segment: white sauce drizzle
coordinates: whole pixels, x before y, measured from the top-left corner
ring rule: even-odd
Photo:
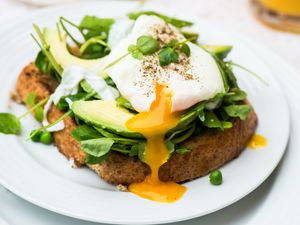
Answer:
[[[104,100],[114,100],[119,96],[119,92],[114,88],[106,84],[105,80],[95,72],[75,65],[73,66],[69,66],[64,69],[61,82],[54,92],[50,97],[44,108],[44,119],[42,123],[44,127],[50,124],[47,119],[47,115],[52,103],[57,104],[61,97],[68,95],[73,95],[78,93],[79,84],[84,79],[98,95]],[[55,125],[47,129],[47,131],[52,132],[62,130],[64,129],[64,125],[63,120]],[[69,99],[66,99],[67,103],[71,106],[73,102]]]

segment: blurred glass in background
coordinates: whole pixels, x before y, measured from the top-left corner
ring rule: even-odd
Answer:
[[[252,4],[254,12],[259,20],[265,24],[272,27],[280,30],[289,31],[297,33],[300,33],[300,0],[252,0]]]

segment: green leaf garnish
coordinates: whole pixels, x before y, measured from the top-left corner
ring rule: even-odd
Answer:
[[[125,108],[133,112],[137,112],[136,111],[133,107],[129,101],[122,96],[120,96],[115,100],[118,106]]]
[[[248,115],[251,110],[251,106],[247,105],[231,105],[229,106],[224,106],[223,108],[227,114],[231,117],[238,117],[242,120],[244,120],[246,119]]]
[[[184,36],[185,38],[189,40],[189,41],[193,43],[197,43],[198,37],[199,39],[199,34],[194,32],[191,32],[182,30],[180,31]]]
[[[109,155],[108,153],[100,157],[96,157],[92,155],[88,154],[86,154],[85,163],[88,164],[92,165],[94,164],[98,164],[102,162],[107,159],[107,158]]]
[[[21,125],[19,118],[18,119],[15,115],[8,113],[0,113],[0,133],[9,134],[18,134],[20,133]]]
[[[94,128],[87,125],[82,125],[76,128],[76,129],[72,131],[72,135],[76,140],[80,142],[81,141],[92,139],[101,138],[102,136],[99,132],[94,129]]]
[[[188,148],[181,146],[177,148],[176,147],[176,151],[175,149],[176,153],[183,155],[189,152],[190,150]]]
[[[51,63],[50,62],[47,57],[42,50],[38,53],[38,54],[35,60],[35,64],[41,72],[46,73],[44,74],[48,74],[50,71],[52,67]]]
[[[35,105],[36,97],[35,93],[32,92],[28,94],[26,98],[25,102],[27,106],[31,106]]]
[[[96,157],[100,157],[103,156],[109,152],[114,142],[112,139],[106,138],[97,138],[99,139],[94,139],[82,141],[80,142],[83,151],[88,154]]]
[[[88,31],[87,32],[85,35],[86,39],[88,39],[92,36],[98,36],[102,34],[102,33],[106,33],[108,37],[108,35],[110,28],[115,21],[114,19],[110,18],[100,18],[95,16],[91,16],[87,15],[82,20],[79,26],[80,30],[84,31]]]
[[[109,68],[113,66],[129,55],[131,54],[133,57],[140,60],[141,59],[143,55],[150,55],[154,53],[159,50],[159,45],[158,41],[151,36],[142,36],[137,39],[136,45],[129,45],[128,48],[128,52],[109,64],[104,68],[104,70]]]
[[[174,48],[168,47],[163,49],[162,49],[159,54],[159,61],[161,66],[166,66],[170,64],[170,63],[174,63],[178,61],[179,56],[178,52],[173,49]]]
[[[219,128],[223,130],[224,129],[230,128],[232,127],[232,123],[227,121],[220,121],[215,113],[210,111],[206,111],[205,116],[205,120],[203,121],[203,125],[209,128]]]
[[[169,157],[175,150],[175,145],[172,141],[168,140],[166,140],[165,143],[167,148],[169,152]]]
[[[151,36],[142,36],[138,38],[136,44],[137,49],[144,55],[150,55],[154,53],[159,50],[159,45],[158,41]]]
[[[180,28],[193,25],[193,23],[188,21],[182,20],[176,18],[170,17],[167,16],[156,12],[150,11],[146,11],[142,12],[134,13],[129,13],[128,16],[130,19],[135,20],[140,16],[143,15],[152,15],[157,16],[164,20],[166,22],[171,24],[176,27]]]
[[[190,48],[185,42],[183,45],[182,43],[181,50],[180,48],[181,52],[182,52],[188,57],[189,57],[191,52],[190,53]]]

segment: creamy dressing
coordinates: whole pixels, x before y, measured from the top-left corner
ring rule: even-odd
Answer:
[[[78,93],[79,85],[82,80],[85,80],[98,95],[104,100],[114,100],[119,96],[119,92],[114,88],[108,85],[107,84],[104,79],[95,72],[78,66],[69,66],[64,69],[61,82],[54,92],[50,97],[44,108],[44,119],[42,123],[44,127],[50,124],[47,119],[47,115],[52,103],[57,104],[61,97]],[[58,131],[64,129],[64,125],[63,120],[55,125],[46,130],[50,132]],[[66,99],[66,100],[71,108],[72,102],[70,99]]]
[[[134,25],[134,21],[127,18],[119,18],[121,19],[116,19],[114,24],[111,27],[109,33],[108,40],[108,44],[111,49],[115,49],[119,42],[129,34],[132,29]]]

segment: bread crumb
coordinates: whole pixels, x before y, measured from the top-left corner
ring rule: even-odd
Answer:
[[[128,192],[128,187],[126,185],[120,184],[115,187],[120,191],[124,192]]]

